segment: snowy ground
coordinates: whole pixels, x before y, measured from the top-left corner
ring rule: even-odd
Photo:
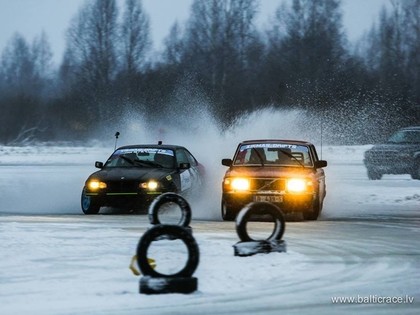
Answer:
[[[193,206],[193,233],[200,247],[200,264],[195,274],[199,282],[199,290],[192,294],[144,295],[138,293],[138,278],[127,269],[140,237],[149,226],[147,216],[115,215],[83,216],[78,202],[85,177],[95,170],[93,164],[95,160],[104,161],[110,153],[109,148],[95,147],[0,147],[0,250],[2,258],[0,262],[0,314],[279,314],[334,314],[338,313],[401,314],[418,314],[420,310],[420,181],[411,180],[408,175],[386,176],[380,181],[368,181],[362,161],[363,153],[369,146],[340,147],[328,146],[323,149],[323,157],[330,163],[326,169],[328,193],[323,214],[318,222],[287,222],[284,238],[287,243],[288,253],[262,254],[250,257],[234,257],[232,247],[238,240],[233,223],[220,221],[219,211],[220,183],[224,167],[212,167],[215,188]],[[335,304],[331,301],[335,297],[370,299],[370,303]],[[399,298],[404,302],[409,298],[414,298],[414,303],[386,303],[385,298]],[[257,223],[254,228],[264,237],[268,223]],[[174,257],[164,257],[157,261],[158,267]]]

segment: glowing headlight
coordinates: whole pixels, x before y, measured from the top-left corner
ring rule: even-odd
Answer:
[[[291,192],[302,192],[306,190],[307,186],[307,184],[305,180],[301,179],[289,179],[287,182],[287,190]]]
[[[104,182],[102,182],[97,180],[93,180],[88,183],[88,187],[92,190],[103,189],[107,188],[107,184]]]
[[[155,180],[150,180],[150,181],[143,183],[140,184],[140,187],[145,189],[154,190],[158,188],[158,182],[154,181]]]
[[[244,191],[249,190],[250,186],[250,182],[248,179],[244,178],[233,178],[231,182],[231,188],[235,190]]]

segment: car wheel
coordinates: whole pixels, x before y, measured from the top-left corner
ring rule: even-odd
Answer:
[[[416,161],[414,168],[411,174],[412,179],[420,180],[420,159]]]
[[[223,220],[226,221],[231,221],[235,220],[236,214],[231,208],[227,207],[226,203],[222,200],[221,205],[221,215]]]
[[[317,196],[313,206],[312,212],[304,212],[303,215],[304,219],[307,220],[317,220],[322,210],[323,206],[323,202],[320,201],[319,196]]]
[[[99,213],[100,207],[91,196],[87,196],[86,193],[86,189],[84,188],[82,192],[81,199],[81,206],[82,210],[86,215],[97,214]]]
[[[380,172],[370,169],[367,170],[367,175],[370,180],[380,180],[382,178],[382,174]]]

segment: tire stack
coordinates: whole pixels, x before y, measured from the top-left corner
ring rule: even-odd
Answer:
[[[143,276],[140,280],[139,292],[145,294],[183,293],[186,294],[196,291],[198,287],[198,279],[192,276],[199,264],[199,249],[189,226],[191,219],[191,209],[187,201],[179,195],[172,193],[167,193],[159,196],[151,205],[149,209],[149,218],[150,222],[153,226],[144,233],[139,242],[137,248],[137,262]],[[180,270],[172,274],[164,274],[156,271],[147,258],[147,251],[152,242],[161,240],[181,240],[187,248],[188,252],[188,259],[184,267]],[[182,211],[182,216],[178,225],[161,224],[158,217],[158,210],[166,202],[173,202],[178,204]]]
[[[261,253],[282,252],[286,252],[286,243],[282,239],[285,229],[285,220],[282,211],[274,204],[267,202],[252,202],[244,207],[237,216],[235,221],[236,227],[236,231],[240,240],[241,241],[234,245],[234,256],[249,256]],[[247,223],[254,215],[263,216],[268,216],[272,218],[275,225],[272,234],[266,239],[254,239],[249,236],[247,229]]]

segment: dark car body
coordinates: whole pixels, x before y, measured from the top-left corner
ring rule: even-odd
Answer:
[[[400,129],[391,136],[386,143],[374,145],[371,149],[367,150],[364,155],[364,163],[367,169],[368,178],[372,180],[380,180],[384,174],[410,174],[413,179],[420,179],[420,126],[413,126]]]
[[[167,192],[172,192],[187,196],[200,188],[203,180],[204,168],[185,147],[174,145],[140,145],[124,146],[115,150],[105,163],[96,162],[95,166],[101,169],[89,176],[83,188],[81,202],[82,209],[85,214],[97,214],[101,207],[111,207],[126,210],[144,211],[157,196]]]
[[[224,220],[233,220],[241,209],[247,204],[254,201],[267,201],[276,205],[285,213],[302,213],[305,219],[316,220],[321,212],[326,193],[325,174],[322,168],[327,166],[327,162],[319,159],[314,145],[306,141],[283,140],[248,140],[240,143],[232,159],[223,159],[222,164],[229,167],[225,174],[222,185],[221,213]]]

